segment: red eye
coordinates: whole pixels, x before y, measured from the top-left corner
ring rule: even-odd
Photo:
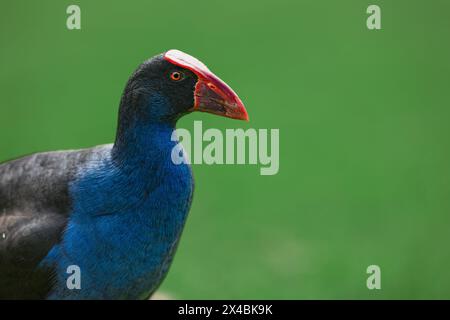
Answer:
[[[178,81],[182,80],[184,76],[183,73],[182,73],[178,71],[175,71],[170,74],[170,78],[174,81]]]

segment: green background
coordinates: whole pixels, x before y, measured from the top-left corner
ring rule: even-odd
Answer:
[[[176,258],[162,289],[177,298],[298,299],[325,298],[450,298],[450,215],[449,124],[450,110],[450,3],[446,1],[377,0],[313,1],[260,0],[256,1],[2,1],[0,12],[0,161],[37,151],[79,148],[112,142],[114,138],[118,104],[125,82],[138,64],[147,58],[174,47],[196,56],[236,90],[246,105],[251,121],[246,123],[199,113],[190,115],[181,120],[178,127],[191,128],[194,120],[203,120],[203,128],[280,128],[280,172],[274,176],[261,176],[256,165],[195,165],[196,191],[192,208]],[[66,27],[66,9],[69,4],[79,4],[82,12],[82,30],[69,31]],[[382,31],[369,31],[366,26],[368,4],[378,4],[382,11]],[[381,266],[381,290],[367,290],[365,269],[372,264]]]

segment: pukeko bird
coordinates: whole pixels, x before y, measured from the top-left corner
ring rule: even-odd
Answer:
[[[193,111],[201,111],[236,119],[249,120],[245,107],[235,92],[196,58],[177,50],[169,50],[142,63],[128,80],[120,104],[117,132],[114,144],[98,146],[88,149],[39,153],[0,164],[0,298],[15,299],[146,299],[157,289],[165,276],[174,256],[192,200],[194,184],[190,166],[185,163],[175,165],[171,158],[172,149],[177,145],[172,136],[177,120],[182,116]],[[76,288],[67,285],[71,270],[78,270],[80,283]]]

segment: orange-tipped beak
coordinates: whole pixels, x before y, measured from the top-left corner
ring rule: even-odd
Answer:
[[[190,70],[196,74],[198,78],[194,94],[194,104],[193,111],[201,111],[236,119],[249,121],[248,114],[242,102],[236,93],[223,81],[209,70],[205,65],[195,58],[178,50],[170,50],[163,55],[166,60],[174,64]]]

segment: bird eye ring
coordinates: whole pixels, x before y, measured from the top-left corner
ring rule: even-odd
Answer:
[[[170,76],[171,80],[175,81],[179,81],[183,79],[184,77],[183,73],[178,71],[175,71],[170,74]]]

